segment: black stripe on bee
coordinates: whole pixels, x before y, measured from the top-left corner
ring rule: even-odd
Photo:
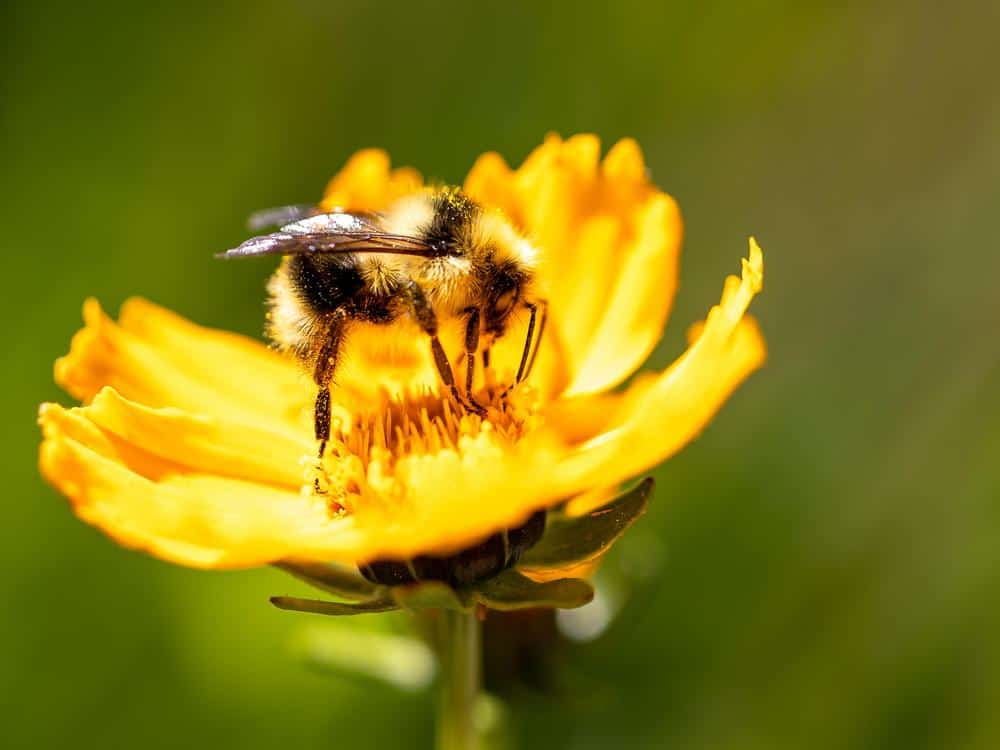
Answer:
[[[316,313],[332,312],[343,306],[364,288],[365,284],[359,268],[356,257],[348,255],[344,256],[330,255],[315,256],[297,255],[289,258],[288,275],[293,285],[304,302]]]

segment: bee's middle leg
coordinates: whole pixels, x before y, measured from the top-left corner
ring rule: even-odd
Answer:
[[[468,400],[479,410],[486,411],[484,407],[476,401],[472,394],[476,356],[479,348],[480,332],[480,312],[478,308],[471,307],[462,312],[468,315],[466,326],[465,337],[466,371],[465,393]],[[484,353],[484,363],[488,363],[487,349]]]

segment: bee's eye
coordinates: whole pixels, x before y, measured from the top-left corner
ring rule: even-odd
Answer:
[[[515,289],[509,289],[498,296],[494,303],[494,312],[496,316],[501,317],[505,316],[510,310],[515,301],[517,294]]]

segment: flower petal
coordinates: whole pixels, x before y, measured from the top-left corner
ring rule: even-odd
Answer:
[[[46,435],[40,454],[41,473],[70,500],[79,517],[101,529],[125,546],[141,549],[173,562],[203,568],[255,566],[318,548],[352,537],[351,519],[332,519],[323,500],[263,485],[212,476],[188,474],[164,474],[156,481],[145,477],[115,458],[61,430],[56,420],[47,420],[44,411],[42,417]]]
[[[448,555],[477,543],[499,530],[519,526],[535,511],[558,499],[547,493],[557,491],[545,471],[564,450],[547,435],[539,435],[539,439],[511,445],[489,429],[474,437],[463,437],[458,450],[447,448],[432,454],[405,456],[397,460],[390,473],[374,461],[369,467],[362,496],[353,504],[359,530],[372,530],[371,548],[363,556],[405,559],[421,554]]]
[[[276,401],[287,401],[289,393],[297,392],[311,383],[294,361],[256,340],[231,332],[198,325],[169,310],[141,298],[130,298],[122,305],[118,323],[122,330],[134,335],[157,351],[174,365],[182,367],[200,381],[205,382],[242,400],[257,402],[265,408]]]
[[[302,462],[313,457],[316,448],[307,434],[301,434],[298,439],[259,426],[213,417],[193,415],[174,408],[155,409],[127,400],[112,389],[104,388],[89,405],[78,409],[98,427],[132,446],[186,468],[190,473],[203,473],[261,482],[298,490],[303,484]]]
[[[344,210],[357,212],[376,211],[385,207],[397,198],[420,189],[423,183],[420,173],[409,167],[390,169],[390,156],[381,149],[365,149],[352,156],[341,170],[328,184],[320,205],[326,211]]]
[[[448,448],[431,455],[405,457],[396,463],[394,475],[379,482],[377,466],[368,472],[369,481],[350,516],[331,516],[326,498],[274,486],[294,484],[301,463],[296,456],[297,446],[276,437],[274,456],[267,456],[269,435],[257,430],[244,435],[214,419],[193,416],[172,408],[152,409],[129,402],[110,389],[99,394],[89,406],[66,409],[54,404],[43,405],[40,417],[44,435],[41,451],[41,471],[54,486],[70,498],[78,515],[122,543],[177,563],[200,567],[238,567],[264,564],[278,560],[367,562],[380,557],[407,558],[423,553],[451,553],[475,543],[500,529],[519,525],[535,510],[554,501],[544,491],[550,483],[542,468],[554,462],[556,446],[533,446],[528,454],[504,449],[496,435],[488,431],[475,438],[463,438],[462,455]],[[507,502],[483,502],[484,487],[507,495]]]
[[[169,406],[196,413],[266,425],[274,431],[298,436],[307,428],[311,387],[293,363],[252,340],[237,335],[200,327],[143,300],[130,300],[123,308],[121,326],[106,317],[96,300],[86,300],[83,310],[85,325],[73,338],[70,352],[55,363],[55,380],[73,396],[87,403],[107,385],[129,400],[156,407]]]
[[[705,323],[692,329],[692,342],[687,352],[655,379],[646,379],[637,385],[638,393],[625,393],[617,410],[604,425],[602,432],[576,447],[570,456],[557,467],[556,472],[567,492],[577,492],[593,486],[604,486],[625,480],[665,460],[691,440],[703,429],[737,386],[765,361],[766,347],[755,321],[744,314],[750,302],[762,287],[763,258],[757,243],[751,238],[749,259],[743,261],[742,278],[728,277],[720,304],[711,310]]]
[[[489,153],[478,160],[465,181],[465,190],[483,203],[501,209],[542,250],[543,264],[539,271],[551,305],[552,341],[564,361],[547,364],[550,371],[537,380],[557,382],[575,395],[600,391],[623,381],[643,362],[659,338],[674,295],[681,234],[680,216],[674,201],[649,183],[639,146],[628,138],[615,145],[601,163],[599,139],[591,135],[577,135],[565,141],[551,134],[516,171],[510,170],[499,156]],[[539,371],[546,372],[545,358],[539,360]],[[561,367],[562,377],[551,375]]]
[[[675,203],[664,194],[653,198],[639,210],[637,236],[619,260],[620,269],[606,306],[594,328],[576,375],[565,395],[570,396],[603,391],[619,384],[642,364],[652,351],[659,339],[676,290],[678,257],[680,237],[680,217]]]

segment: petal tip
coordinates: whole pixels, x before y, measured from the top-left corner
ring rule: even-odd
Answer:
[[[602,166],[605,175],[613,179],[620,179],[630,182],[648,182],[648,170],[646,166],[644,156],[640,146],[634,138],[627,137],[621,139],[613,145],[604,158]]]
[[[98,299],[94,297],[89,297],[84,300],[82,307],[82,319],[87,327],[98,324],[104,316],[104,311]]]
[[[763,275],[764,271],[763,260],[763,253],[756,239],[752,235],[749,239],[749,258],[742,260],[742,273],[743,277],[750,285],[753,292],[757,293],[761,291],[763,284]]]
[[[49,419],[53,411],[61,409],[61,406],[53,402],[43,402],[38,406],[37,422],[40,426],[44,426],[45,422]]]

